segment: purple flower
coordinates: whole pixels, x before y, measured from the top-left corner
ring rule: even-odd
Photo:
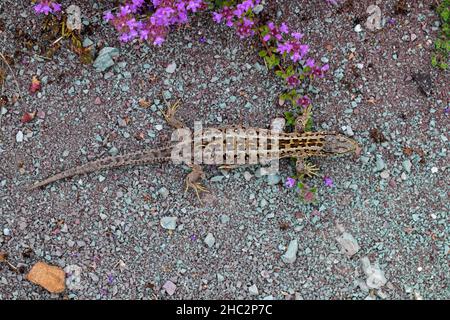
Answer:
[[[444,109],[444,112],[447,116],[450,112],[450,107],[448,107]]]
[[[108,11],[104,13],[103,19],[108,22],[114,19],[114,15],[110,12],[112,11]]]
[[[333,187],[333,181],[330,177],[326,176],[325,176],[323,180],[325,185],[325,186],[329,187]]]
[[[198,9],[201,8],[202,2],[202,0],[190,0],[188,4],[187,9],[191,10],[193,12],[197,12]]]
[[[197,239],[197,237],[194,233],[193,236],[192,234],[190,238],[191,240],[192,241],[196,241]]]
[[[42,0],[42,1],[34,6],[34,9],[36,13],[42,13],[46,15],[53,12],[53,10],[50,6],[51,3],[47,0]]]
[[[304,35],[301,33],[297,32],[293,32],[291,35],[297,40],[301,40],[299,39],[303,38]]]
[[[286,78],[287,83],[292,87],[296,87],[299,83],[299,78],[298,80],[297,76],[293,75]]]
[[[288,42],[286,43],[279,43],[277,49],[280,54],[289,53],[293,48],[293,46]]]
[[[112,274],[108,274],[107,278],[108,276],[108,282],[111,286],[113,284],[114,280],[114,276]]]
[[[329,64],[324,64],[326,65],[322,66],[321,71],[324,72],[328,71],[329,69]]]
[[[288,188],[293,188],[295,186],[296,180],[290,177],[288,177],[285,183],[285,186]]]
[[[213,12],[213,19],[216,23],[220,23],[223,17],[223,15],[219,13],[215,12]]]
[[[281,32],[286,34],[289,33],[288,26],[283,22],[280,27],[280,30]]]
[[[157,36],[159,37],[156,37],[153,43],[154,45],[161,46],[164,41],[164,38]]]
[[[58,3],[52,3],[51,5],[53,8],[53,13],[61,11],[61,5]]]
[[[296,101],[298,105],[302,105],[300,106],[306,107],[310,105],[311,103],[311,101],[309,97],[305,95],[301,98],[300,98]]]
[[[314,68],[315,64],[315,60],[311,58],[309,58],[306,60],[305,67],[307,67]]]

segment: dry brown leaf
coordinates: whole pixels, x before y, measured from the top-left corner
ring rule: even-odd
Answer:
[[[140,106],[140,107],[145,108],[146,108],[150,107],[151,103],[145,99],[141,98],[141,100],[140,98],[138,102]]]
[[[6,262],[7,260],[8,255],[7,253],[2,251],[1,253],[0,251],[0,262]]]
[[[26,277],[29,281],[35,284],[39,285],[44,288],[48,291],[52,293],[62,293],[65,289],[65,272],[60,267],[54,266],[49,265],[43,262],[37,262],[32,268]]]
[[[27,112],[25,113],[24,113],[21,119],[22,124],[23,123],[27,123],[31,121],[35,118],[36,112]]]
[[[408,147],[404,147],[403,149],[403,153],[407,156],[411,156],[413,152],[413,149]]]
[[[33,93],[34,93],[40,90],[41,88],[41,83],[39,79],[35,76],[33,76],[32,79],[30,88],[30,92]]]
[[[375,105],[377,103],[376,99],[372,98],[371,98],[366,101],[369,103]]]

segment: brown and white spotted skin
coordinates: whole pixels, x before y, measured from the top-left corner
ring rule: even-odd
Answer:
[[[350,153],[355,151],[357,147],[356,141],[340,134],[329,132],[304,132],[310,108],[296,120],[296,130],[292,133],[283,133],[284,119],[278,119],[272,122],[271,130],[259,128],[244,128],[240,126],[229,126],[209,129],[224,137],[227,132],[237,133],[235,139],[220,138],[212,141],[208,138],[208,134],[204,132],[200,150],[207,153],[217,147],[226,153],[221,155],[224,164],[231,163],[231,167],[254,163],[262,163],[261,159],[270,159],[297,158],[297,170],[299,175],[305,175],[309,176],[316,175],[318,169],[306,162],[307,158],[313,156],[332,156]],[[76,176],[118,167],[142,165],[171,161],[174,144],[155,149],[150,149],[122,155],[108,157],[90,162],[57,174],[30,186],[29,190],[44,186],[56,181]],[[200,201],[199,192],[208,191],[198,181],[204,178],[204,174],[200,165],[194,164],[191,157],[191,163],[187,164],[193,169],[186,178],[186,189],[193,188]],[[173,104],[165,116],[169,124],[178,129],[184,127],[182,122],[174,118],[175,112],[180,104]],[[244,158],[244,163],[235,161],[238,153]],[[195,154],[195,142],[188,139],[192,146]],[[254,134],[252,139],[246,139],[250,133]],[[227,158],[227,151],[231,153],[233,158]],[[247,161],[252,158],[257,161]],[[242,132],[246,133],[242,137]]]

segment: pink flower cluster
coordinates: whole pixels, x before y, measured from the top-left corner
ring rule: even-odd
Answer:
[[[252,29],[255,24],[253,20],[246,16],[254,7],[260,3],[260,0],[246,0],[233,7],[225,6],[217,12],[213,12],[213,20],[217,23],[221,23],[222,21],[226,21],[226,25],[230,27],[235,27],[238,35],[242,38],[253,36],[256,32]]]
[[[217,12],[213,12],[213,20],[217,23],[225,22],[227,26],[234,27],[241,38],[248,37],[260,32],[263,44],[267,49],[268,54],[273,47],[275,52],[284,57],[288,58],[294,63],[299,63],[302,67],[299,72],[288,74],[284,77],[289,87],[295,88],[300,85],[302,77],[309,76],[322,78],[329,68],[329,64],[319,67],[313,58],[307,58],[310,49],[308,45],[301,41],[304,35],[299,32],[290,32],[289,28],[286,23],[282,23],[278,26],[274,23],[270,21],[267,25],[258,27],[254,24],[252,9],[261,2],[258,0],[246,0],[233,7],[225,6]],[[299,97],[296,101],[298,105],[307,106],[312,102],[305,96]]]
[[[54,2],[51,0],[39,0],[37,1],[39,2],[34,5],[34,9],[36,13],[42,13],[46,15],[50,13],[54,14],[61,11],[61,5],[58,3]]]
[[[127,42],[138,38],[145,41],[149,41],[158,46],[164,42],[169,31],[170,26],[187,23],[188,21],[188,12],[194,13],[207,7],[203,0],[151,0],[153,8],[153,13],[149,16],[147,16],[142,19],[136,18],[146,4],[144,0],[132,0],[123,5],[119,6],[117,11],[114,15],[111,11],[105,12],[104,19],[112,24],[119,33],[120,41]]]

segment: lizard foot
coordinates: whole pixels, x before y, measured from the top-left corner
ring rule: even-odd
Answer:
[[[204,178],[205,176],[204,172],[203,171],[200,166],[194,164],[192,172],[189,173],[186,178],[186,185],[185,194],[191,187],[195,192],[197,197],[201,204],[202,204],[202,202],[200,198],[200,193],[203,192],[209,192],[207,188],[197,181]]]
[[[183,123],[179,120],[175,118],[175,115],[177,111],[180,106],[180,100],[178,100],[173,104],[171,105],[164,99],[167,106],[167,111],[163,114],[166,121],[169,125],[177,129],[179,129],[185,127]]]
[[[298,159],[297,162],[296,168],[298,175],[305,175],[309,177],[318,176],[319,168],[316,166],[302,159]]]

